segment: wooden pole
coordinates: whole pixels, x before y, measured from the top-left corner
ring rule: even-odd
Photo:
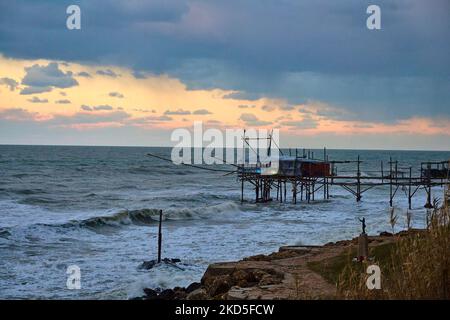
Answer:
[[[283,191],[282,189],[283,183],[280,179],[279,185],[280,197],[280,201],[282,204],[283,200]]]
[[[307,187],[307,202],[310,203],[311,192],[310,191],[310,181],[308,178]]]
[[[357,167],[357,199],[356,199],[358,203],[361,199],[361,181],[360,176],[361,178],[360,163],[360,157],[358,154]]]
[[[297,202],[297,181],[294,181],[293,184],[293,196],[294,204],[298,203]]]
[[[313,179],[312,186],[312,200],[315,201],[315,182]]]
[[[393,196],[392,191],[393,193],[393,180],[392,163],[392,159],[390,156],[390,162],[389,160],[390,168],[390,207],[394,206],[393,205]]]
[[[243,203],[244,199],[244,176],[242,176],[241,179],[241,203]]]
[[[301,182],[301,192],[300,190],[301,197],[301,201],[303,201],[303,196],[304,188],[304,184],[302,180]]]
[[[412,190],[412,167],[410,167],[409,170],[409,180],[408,197],[408,202],[409,208],[411,211],[412,207],[412,194],[411,196]]]
[[[277,185],[277,194],[276,199],[279,200],[280,185],[280,181],[278,178]]]
[[[158,263],[161,263],[161,256],[162,238],[162,210],[160,210],[159,215],[159,223],[158,240],[158,260],[157,258]]]

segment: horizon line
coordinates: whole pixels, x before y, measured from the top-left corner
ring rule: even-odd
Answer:
[[[55,147],[103,147],[126,148],[172,148],[175,146],[165,145],[109,145],[71,144],[28,144],[6,143],[0,143],[0,146],[32,146]],[[415,152],[450,152],[450,150],[436,149],[393,149],[371,148],[344,148],[322,147],[315,147],[311,148],[303,147],[288,147],[282,146],[281,149],[286,150],[292,149],[293,150],[297,149],[298,150],[324,150],[322,149],[331,150],[343,150],[374,151],[392,151]],[[225,147],[224,149],[230,149]]]

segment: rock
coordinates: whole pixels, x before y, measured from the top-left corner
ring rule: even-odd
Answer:
[[[157,291],[154,290],[149,288],[146,288],[142,291],[144,291],[145,295],[144,299],[155,299],[158,295]]]
[[[380,236],[389,237],[393,236],[393,234],[386,231],[384,231],[380,233]]]
[[[271,260],[270,257],[266,256],[267,255],[259,254],[261,255],[257,255],[249,257],[244,258],[243,261],[269,261]]]
[[[200,289],[197,289],[188,294],[186,298],[188,300],[205,300],[209,299],[209,296],[207,294],[206,290],[202,288],[198,288]]]
[[[174,290],[170,289],[165,289],[158,295],[158,299],[169,300],[173,300],[175,296],[175,294]]]
[[[182,300],[186,298],[187,297],[187,293],[185,289],[183,288],[177,287],[173,289],[174,293],[174,300]]]
[[[252,289],[246,288],[242,288],[235,286],[233,286],[228,292],[226,298],[229,300],[243,300],[248,299],[249,295],[249,291]]]
[[[177,258],[166,258],[162,259],[162,262],[169,263],[177,263],[181,262],[181,260]]]
[[[276,284],[278,284],[282,282],[282,280],[278,277],[273,275],[267,274],[262,277],[263,278],[259,281],[258,285],[263,286],[271,285]]]
[[[231,276],[232,280],[232,284],[241,287],[247,287],[249,286],[248,279],[250,278],[247,272],[246,272],[242,270],[236,270]]]
[[[158,264],[157,260],[148,260],[150,261],[145,261],[137,268],[142,269],[149,270],[153,268],[158,265]],[[164,263],[174,265],[176,266],[176,262],[177,263],[181,262],[181,260],[176,258],[165,258],[161,260],[161,263]]]
[[[188,292],[188,294],[200,288],[201,288],[201,284],[197,282],[193,282],[195,283],[191,283],[185,290],[187,294]]]
[[[139,269],[143,269],[148,270],[152,269],[157,263],[156,260],[151,260],[149,261],[144,261],[139,267]]]
[[[225,293],[231,288],[230,278],[228,275],[225,275],[221,276],[215,277],[211,285],[207,287],[207,293],[212,297]]]
[[[254,276],[256,282],[262,281],[261,280],[265,275],[267,275],[267,272],[265,272],[261,270],[257,270],[253,272],[253,276]]]
[[[235,269],[237,264],[237,262],[232,262],[234,263],[214,263],[208,266],[208,267],[203,276],[201,280],[201,284],[205,285],[208,282],[212,282],[212,278],[213,279],[218,276],[226,275],[230,275]]]

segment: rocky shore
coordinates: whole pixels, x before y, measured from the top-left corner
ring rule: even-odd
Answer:
[[[143,299],[205,300],[210,299],[240,300],[267,299],[324,299],[336,297],[336,284],[332,280],[332,266],[339,263],[340,257],[348,256],[348,252],[355,252],[358,245],[358,237],[351,240],[339,241],[335,243],[329,243],[322,246],[283,246],[276,252],[266,255],[258,255],[249,257],[239,261],[210,264],[199,283],[193,283],[186,288],[177,287],[172,289],[161,290],[145,289]],[[382,247],[393,243],[399,237],[409,232],[402,232],[394,236],[390,233],[384,232],[379,235],[368,237],[370,248]]]

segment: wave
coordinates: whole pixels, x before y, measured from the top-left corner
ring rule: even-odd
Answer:
[[[160,209],[156,209],[125,210],[106,216],[98,216],[89,218],[82,220],[73,220],[67,223],[56,225],[47,225],[49,226],[72,227],[76,227],[99,230],[105,227],[120,227],[128,225],[151,225],[159,221],[159,213]],[[192,208],[171,208],[163,210],[163,220],[171,220],[175,221],[180,220],[203,219],[213,217],[219,214],[228,213],[233,213],[238,210],[238,206],[232,202],[226,202],[221,204],[206,207]]]

